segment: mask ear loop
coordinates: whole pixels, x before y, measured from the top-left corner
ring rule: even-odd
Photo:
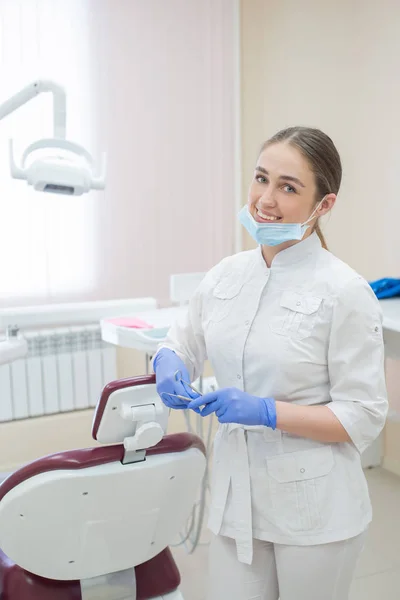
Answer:
[[[324,196],[314,209],[309,218],[303,223],[302,222],[302,226],[306,225],[312,220],[315,218],[315,214],[321,205],[324,201],[326,197],[327,196]]]

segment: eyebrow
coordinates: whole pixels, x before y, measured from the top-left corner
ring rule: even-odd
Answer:
[[[297,178],[292,176],[286,175],[282,175],[278,178],[286,181],[290,181],[298,184],[302,187],[304,188],[306,186]],[[256,166],[256,171],[262,172],[263,173],[267,175],[269,175],[268,171],[262,167],[260,166]]]

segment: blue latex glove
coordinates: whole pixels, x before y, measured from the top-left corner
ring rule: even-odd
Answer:
[[[180,380],[175,377],[175,373],[179,371],[182,380],[189,382],[189,374],[182,360],[171,350],[163,347],[156,355],[153,363],[153,367],[156,375],[156,389],[164,404],[170,408],[177,409],[187,409],[189,406],[189,402],[176,397],[176,395],[181,395],[190,399],[200,397],[192,391],[189,386],[185,386]]]
[[[262,398],[250,395],[236,388],[224,388],[204,395],[190,402],[189,408],[196,409],[203,405],[205,405],[200,414],[206,416],[214,412],[218,418],[219,423],[234,423],[251,426],[260,425],[276,429],[276,406],[274,398]]]

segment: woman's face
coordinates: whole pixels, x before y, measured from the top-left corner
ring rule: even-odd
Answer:
[[[307,162],[298,149],[287,143],[283,142],[274,144],[268,147],[260,154],[249,191],[248,202],[249,211],[255,220],[260,223],[272,223],[276,222],[295,223],[303,223],[308,220],[321,198],[317,198],[316,191],[315,177]],[[330,210],[336,198],[334,194],[329,194],[316,213],[317,218]],[[309,225],[313,225],[315,221],[311,221]],[[308,233],[312,233],[311,227]]]

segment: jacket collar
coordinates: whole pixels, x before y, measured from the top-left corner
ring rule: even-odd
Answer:
[[[273,259],[270,269],[274,271],[278,269],[287,269],[295,265],[309,261],[311,257],[315,257],[315,256],[321,248],[321,242],[317,234],[314,232],[307,238],[279,252]],[[257,250],[259,260],[261,260],[265,268],[269,270],[262,255],[262,246],[259,246]]]

